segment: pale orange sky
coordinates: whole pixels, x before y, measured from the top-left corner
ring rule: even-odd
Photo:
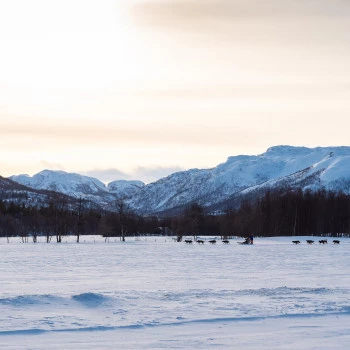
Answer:
[[[350,2],[346,0],[185,0],[31,0],[0,0],[0,113],[0,176],[24,173],[33,174],[43,169],[57,169],[94,175],[106,182],[119,178],[143,180],[147,182],[181,169],[213,167],[235,154],[256,154],[264,152],[268,147],[279,144],[311,146],[349,145],[350,77]]]

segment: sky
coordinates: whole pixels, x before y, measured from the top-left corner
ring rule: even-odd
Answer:
[[[350,145],[350,2],[346,0],[64,0],[0,0],[0,175],[34,174],[44,169],[61,170],[94,176],[105,182],[120,179],[154,181],[173,172],[193,168],[210,168],[226,161],[227,157],[242,154],[261,154],[270,146],[284,144],[308,147]]]

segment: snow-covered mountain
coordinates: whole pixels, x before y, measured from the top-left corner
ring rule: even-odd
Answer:
[[[145,185],[140,181],[129,181],[121,180],[112,182],[107,186],[99,180],[95,178],[74,173],[69,173],[62,171],[44,170],[32,176],[24,175],[11,176],[10,179],[21,184],[32,188],[49,190],[63,193],[76,198],[81,198],[92,201],[100,205],[105,206],[119,198],[125,198],[131,196],[135,190]]]
[[[18,205],[33,206],[44,206],[48,204],[54,196],[57,200],[57,193],[47,190],[36,189],[32,187],[28,187],[12,180],[8,178],[4,178],[0,176],[0,200],[4,202],[13,202]],[[68,196],[64,194],[59,194],[59,198],[69,204],[73,204],[75,202],[75,198]]]
[[[11,179],[27,186],[39,189],[46,189],[55,190],[73,196],[91,200],[106,206],[117,198],[124,198],[129,206],[139,213],[146,214],[158,213],[181,208],[190,203],[196,202],[208,208],[224,209],[223,206],[239,198],[251,197],[268,189],[288,187],[316,190],[323,188],[334,191],[342,190],[346,193],[350,193],[350,147],[320,147],[314,148],[283,146],[276,146],[268,149],[265,153],[254,156],[242,155],[229,157],[226,162],[211,169],[193,169],[186,171],[178,172],[147,185],[139,181],[114,181],[107,186],[97,179],[77,174],[71,174],[60,171],[43,171],[31,177],[26,175],[12,176]]]
[[[330,190],[341,190],[350,194],[350,147],[323,147],[314,148],[283,146],[276,146],[268,149],[265,153],[255,156],[249,156],[245,155],[229,157],[227,161],[214,168],[202,170],[194,169],[173,174],[156,182],[146,186],[136,193],[129,201],[130,206],[143,213],[154,213],[182,207],[188,203],[196,202],[206,207],[215,207],[222,210],[224,203],[233,198],[241,198],[265,191],[270,188],[291,187],[297,187],[314,190],[322,188]]]
[[[126,197],[130,197],[137,191],[141,188],[145,186],[145,184],[141,181],[135,181],[119,180],[115,180],[117,181],[110,182],[107,186],[107,191],[119,197],[125,198]]]

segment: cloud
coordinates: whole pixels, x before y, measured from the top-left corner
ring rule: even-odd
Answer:
[[[53,170],[65,170],[63,166],[61,164],[57,163],[53,163],[45,160],[41,160],[40,163],[40,167],[41,165],[44,169]]]
[[[145,183],[151,183],[176,172],[184,170],[178,166],[170,167],[153,166],[147,167],[140,167],[142,166],[136,168],[129,172],[125,172],[114,168],[106,169],[96,169],[80,172],[79,173],[96,178],[107,184],[113,181],[120,180],[137,180],[141,181]]]
[[[336,81],[328,81],[323,84],[315,78],[313,82],[299,82],[297,81],[272,83],[271,81],[263,84],[242,83],[240,84],[236,83],[211,84],[205,85],[195,84],[178,87],[167,87],[160,89],[136,90],[134,95],[152,98],[156,98],[184,100],[192,101],[196,99],[217,101],[224,101],[228,99],[235,100],[255,100],[283,98],[288,99],[304,99],[325,97],[332,98],[339,97],[339,94],[349,92],[350,90],[350,85],[348,82]]]
[[[184,106],[183,110],[172,112],[165,109],[163,113],[167,113],[168,119],[154,119],[152,123],[147,122],[133,125],[115,122],[107,125],[99,122],[77,124],[72,122],[57,120],[43,120],[39,118],[26,120],[22,123],[17,120],[11,123],[0,120],[0,145],[11,142],[11,149],[16,150],[26,148],[26,150],[50,150],[54,149],[62,152],[73,152],[93,147],[96,151],[105,152],[106,149],[111,150],[126,146],[131,153],[131,148],[147,146],[161,150],[160,145],[184,145],[231,144],[232,136],[240,132],[238,122],[232,121],[230,125],[223,129],[216,119],[210,118],[210,112],[203,111],[206,107],[205,101],[197,101],[194,105]],[[230,111],[226,113],[220,109],[220,105],[215,105],[222,121],[231,117]],[[184,117],[187,113],[191,113],[191,118]],[[212,133],[216,134],[217,138],[209,137]]]
[[[195,40],[198,46],[207,46],[210,41],[215,41],[210,45],[220,45],[219,40],[225,41],[225,45],[231,45],[235,43],[258,45],[262,43],[273,42],[283,45],[293,42],[305,42],[309,45],[321,41],[339,41],[339,34],[342,41],[347,37],[349,31],[350,1],[346,0],[307,0],[215,0],[150,0],[133,2],[131,14],[135,23],[161,32],[165,31],[176,35],[183,34],[187,36],[186,40]]]
[[[135,169],[132,173],[134,178],[145,182],[146,183],[150,183],[158,180],[171,174],[184,170],[184,169],[178,166],[172,167],[165,167],[157,166],[155,167],[139,167]]]
[[[132,7],[132,13],[140,19],[153,19],[155,24],[166,24],[166,20],[172,19],[181,22],[190,21],[227,21],[254,18],[276,18],[276,16],[288,17],[293,16],[325,16],[329,17],[338,16],[348,16],[350,12],[350,4],[348,0],[321,0],[315,1],[311,0],[307,1],[303,0],[265,0],[263,1],[257,0],[156,0],[150,0],[146,1],[134,1]]]
[[[133,179],[131,175],[119,170],[114,168],[109,168],[111,169],[95,169],[81,172],[81,175],[82,174],[96,178],[105,183],[108,183],[117,180],[129,180]]]

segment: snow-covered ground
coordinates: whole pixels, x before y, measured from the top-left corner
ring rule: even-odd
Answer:
[[[107,244],[102,237],[84,237],[78,245],[71,236],[62,243],[21,243],[19,238],[11,238],[9,245],[5,239],[0,239],[0,269],[1,273],[0,306],[0,349],[244,349],[348,349],[350,342],[350,239],[340,238],[340,245],[334,245],[328,237],[328,245],[320,245],[316,236],[314,245],[306,245],[307,237],[257,238],[253,247],[236,244],[243,239],[232,240],[227,246],[219,241],[216,245],[175,243],[170,237],[142,237],[139,241],[129,237],[125,243],[113,239]],[[301,239],[301,245],[292,245],[292,239]]]

